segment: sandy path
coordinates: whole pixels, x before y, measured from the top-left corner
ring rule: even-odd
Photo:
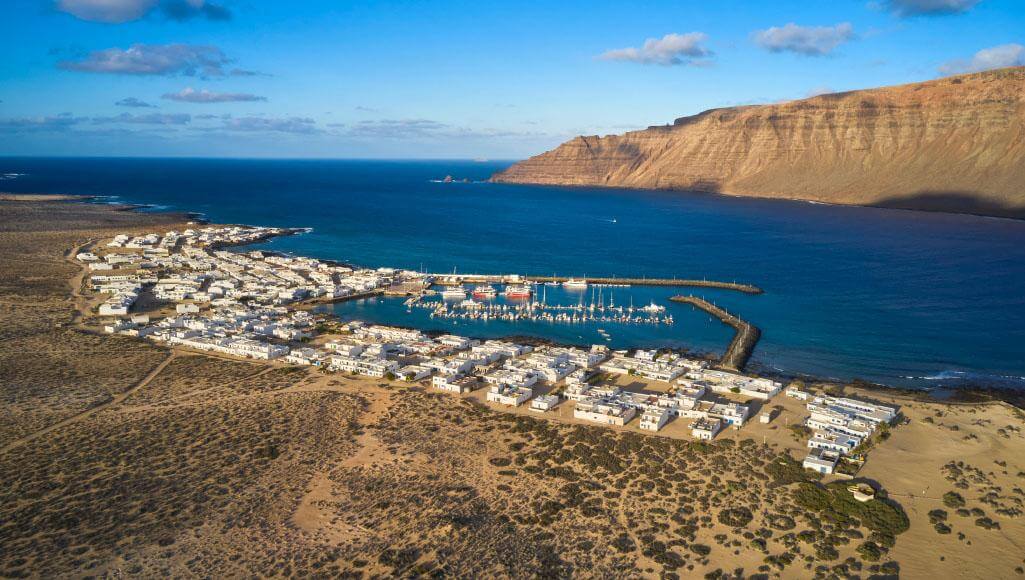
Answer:
[[[374,535],[373,531],[341,520],[331,506],[337,502],[333,487],[333,482],[328,471],[319,471],[311,477],[307,491],[290,519],[291,525],[326,542],[335,545]],[[386,446],[367,428],[379,421],[388,410],[392,401],[393,393],[379,389],[368,389],[359,393],[368,399],[368,408],[359,417],[361,432],[356,438],[357,450],[338,464],[342,468],[349,469],[372,465],[388,455]],[[309,385],[286,390],[307,392],[330,391],[343,392],[349,389],[322,385]]]
[[[0,449],[0,455],[32,441],[45,436],[52,432],[85,419],[103,410],[119,404],[131,395],[148,384],[174,360],[177,355],[174,351],[170,351],[167,358],[142,379],[130,388],[112,397],[109,401],[88,409],[61,421],[21,438],[12,441]]]
[[[368,400],[368,409],[360,416],[359,421],[362,433],[355,438],[359,449],[355,453],[347,458],[341,463],[341,467],[350,468],[375,464],[381,455],[385,455],[385,446],[373,433],[368,427],[378,422],[387,411],[392,401],[392,394],[388,392],[368,392],[364,394]]]
[[[69,284],[71,288],[71,299],[74,307],[74,311],[72,315],[72,323],[80,323],[88,313],[90,303],[89,298],[82,294],[81,289],[85,278],[88,274],[89,270],[87,265],[78,262],[75,256],[89,248],[96,242],[96,239],[91,239],[70,249],[64,256],[65,261],[79,267],[79,273],[69,280]]]

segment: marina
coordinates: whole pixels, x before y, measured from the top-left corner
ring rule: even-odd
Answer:
[[[542,286],[540,295],[530,285],[508,285],[502,293],[503,302],[496,301],[497,293],[492,286],[490,293],[480,286],[473,290],[473,299],[467,297],[465,289],[461,286],[447,287],[438,294],[443,299],[435,300],[431,294],[423,293],[406,299],[403,303],[409,313],[414,308],[427,309],[430,318],[473,320],[480,321],[499,320],[512,322],[523,321],[569,324],[594,323],[672,325],[674,321],[672,314],[665,314],[665,307],[651,302],[645,306],[617,305],[611,292],[607,299],[603,288],[593,288],[590,300],[586,301],[582,292],[576,304],[549,303],[547,299],[548,286]]]

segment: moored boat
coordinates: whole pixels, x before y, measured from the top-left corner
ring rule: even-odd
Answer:
[[[511,285],[506,287],[503,293],[507,298],[529,298],[532,294],[532,289],[526,285]]]
[[[587,281],[584,279],[580,279],[570,278],[563,283],[563,287],[570,289],[586,289],[588,285]]]
[[[444,300],[465,300],[467,296],[466,292],[461,286],[449,288],[441,292],[441,295]]]
[[[496,296],[497,292],[494,287],[490,285],[485,284],[483,285],[479,285],[474,288],[472,292],[474,297],[489,298]]]

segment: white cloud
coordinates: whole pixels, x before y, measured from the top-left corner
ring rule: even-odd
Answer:
[[[977,5],[980,0],[886,0],[884,4],[885,9],[900,17],[927,16],[954,14],[965,12]]]
[[[11,132],[61,131],[65,131],[87,119],[80,117],[75,117],[69,113],[64,113],[53,116],[28,117],[14,118],[0,118],[0,131]]]
[[[708,37],[704,32],[691,32],[684,34],[669,33],[660,39],[654,38],[648,38],[640,48],[632,47],[609,50],[600,55],[598,59],[605,60],[631,62],[643,64],[674,65],[701,65],[709,63],[707,59],[714,53],[704,47],[703,43],[707,41]]]
[[[57,0],[55,6],[57,10],[68,13],[82,20],[115,24],[139,20],[159,8],[161,13],[166,17],[173,20],[185,20],[200,16],[213,20],[230,20],[231,12],[221,5],[203,0]]]
[[[113,48],[92,52],[83,59],[59,61],[58,67],[67,70],[97,73],[141,75],[176,75],[212,77],[226,75],[224,67],[232,62],[220,49],[212,46],[205,46],[178,44],[156,45],[136,44],[127,49]]]
[[[316,126],[316,122],[312,118],[294,117],[276,118],[256,117],[250,116],[228,119],[219,129],[244,132],[274,132],[308,134],[320,133],[321,129]]]
[[[163,94],[162,98],[179,102],[202,103],[247,102],[253,102],[266,101],[266,97],[245,93],[225,93],[211,92],[207,90],[198,90],[188,87],[176,93]]]
[[[828,26],[808,27],[789,23],[781,27],[774,27],[755,32],[753,37],[756,44],[771,52],[791,52],[808,56],[821,56],[829,54],[840,45],[854,38],[853,26],[849,23],[841,23],[834,26]]]
[[[940,73],[946,75],[975,72],[1014,66],[1025,66],[1025,46],[1013,43],[983,49],[975,53],[971,59],[958,59],[947,62],[938,67]]]
[[[128,97],[115,102],[116,107],[117,106],[136,108],[155,108],[155,106],[146,102],[141,100],[134,97]]]
[[[122,113],[118,115],[110,117],[95,117],[91,120],[95,124],[123,123],[132,124],[163,125],[185,125],[191,122],[191,116],[187,114],[170,114],[154,113],[142,115],[135,115],[128,113]]]
[[[56,9],[70,14],[82,20],[110,23],[120,23],[140,19],[157,5],[157,0],[57,0]]]

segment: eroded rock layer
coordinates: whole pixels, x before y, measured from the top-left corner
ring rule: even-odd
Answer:
[[[672,124],[618,135],[577,137],[550,151],[518,163],[492,177],[496,182],[691,190],[751,196],[1025,217],[1025,67],[1015,67],[913,84],[831,94],[777,104],[715,109],[677,120]]]

